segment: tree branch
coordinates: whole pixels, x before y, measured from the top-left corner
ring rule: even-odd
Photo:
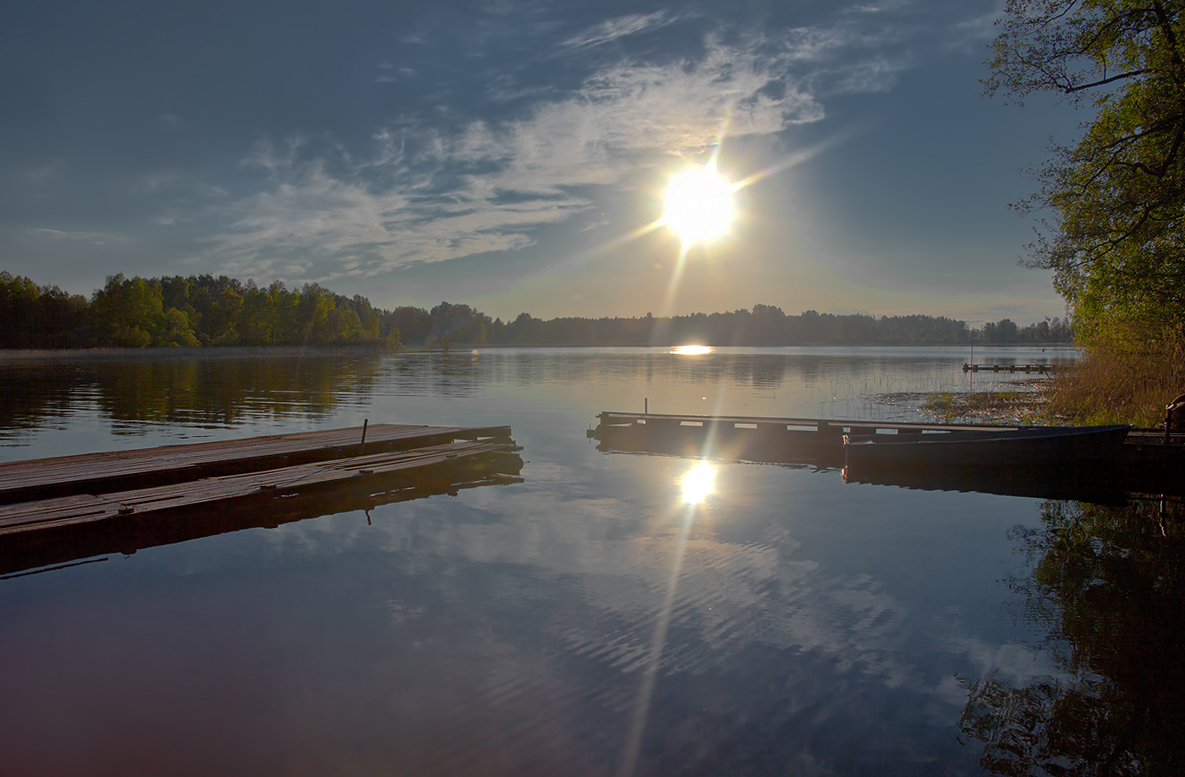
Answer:
[[[1143,75],[1149,72],[1145,67],[1099,80],[1094,82],[1064,88],[1065,93],[1069,94],[1105,85],[1116,81],[1134,77],[1139,75]]]

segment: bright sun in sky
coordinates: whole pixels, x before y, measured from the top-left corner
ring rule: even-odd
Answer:
[[[727,230],[732,217],[731,188],[715,171],[715,166],[689,169],[676,175],[670,182],[666,196],[665,222],[687,243],[710,240],[720,236]]]

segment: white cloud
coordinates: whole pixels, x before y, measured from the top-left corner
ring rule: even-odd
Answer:
[[[558,48],[563,51],[572,51],[586,49],[605,44],[627,36],[657,29],[676,22],[677,18],[663,11],[647,14],[637,14],[620,17],[606,21],[588,28],[561,43]]]
[[[114,243],[127,242],[128,238],[122,236],[99,232],[62,230],[47,228],[29,228],[24,231],[25,239],[30,240],[45,240],[85,242],[98,246]]]
[[[513,79],[493,80],[503,96],[535,98],[535,106],[518,120],[474,121],[448,132],[419,125],[398,135],[379,133],[379,148],[371,159],[356,163],[341,149],[317,157],[303,139],[258,146],[244,163],[268,171],[268,187],[225,210],[234,228],[212,242],[228,273],[260,276],[294,258],[323,266],[326,260],[352,263],[342,272],[368,276],[407,264],[444,261],[480,253],[520,249],[533,243],[532,230],[542,225],[564,221],[594,205],[590,188],[621,184],[640,167],[657,159],[700,154],[727,137],[773,135],[794,124],[820,121],[825,113],[818,95],[889,90],[904,65],[883,50],[899,41],[901,33],[883,25],[869,31],[848,20],[834,27],[791,30],[776,38],[757,33],[738,40],[707,36],[699,58],[668,61],[613,61],[592,72],[578,88],[563,95],[547,90],[513,92]],[[674,17],[661,12],[611,19],[561,43],[566,51],[586,50],[615,39],[672,24]]]
[[[865,62],[835,74],[834,82],[831,88],[832,93],[847,94],[863,94],[889,91],[896,83],[900,74],[910,66],[903,60],[878,59]]]
[[[999,2],[995,10],[990,13],[958,23],[953,27],[945,44],[945,48],[969,54],[986,54],[987,45],[995,38],[998,32],[996,23],[1004,14],[1003,2]]]

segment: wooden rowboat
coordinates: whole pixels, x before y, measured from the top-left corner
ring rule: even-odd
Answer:
[[[1025,427],[1011,430],[952,432],[908,435],[846,435],[844,439],[845,466],[854,468],[903,466],[944,468],[959,467],[1018,467],[1053,464],[1060,466],[1115,460],[1131,427],[1127,424],[1083,427]]]

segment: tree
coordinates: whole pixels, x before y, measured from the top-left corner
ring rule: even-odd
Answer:
[[[160,340],[161,332],[166,323],[161,286],[159,280],[148,280],[138,277],[128,279],[121,273],[107,277],[105,287],[95,292],[92,299],[92,317],[104,338],[102,344],[123,347],[143,348],[153,344],[154,339]]]
[[[390,337],[393,332],[404,345],[422,344],[428,339],[431,322],[431,317],[428,311],[410,306],[401,306],[392,311],[383,313],[381,333],[384,338]]]
[[[1053,270],[1055,286],[1072,308],[1078,334],[1088,340],[1138,323],[1181,330],[1185,327],[1185,112],[1185,0],[1007,0],[984,89],[987,94],[1001,93],[1021,101],[1034,93],[1050,92],[1096,111],[1076,146],[1055,146],[1052,158],[1036,171],[1041,187],[1031,198],[1015,206],[1025,212],[1049,211],[1036,242],[1030,246],[1030,264]]]
[[[29,278],[15,277],[5,271],[0,273],[0,347],[9,348],[23,348],[32,347],[38,335],[37,306],[40,295],[39,289]]]

